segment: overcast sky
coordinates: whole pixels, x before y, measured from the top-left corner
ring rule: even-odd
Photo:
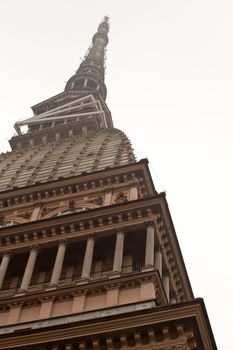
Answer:
[[[132,1],[28,0],[0,0],[0,42],[1,48],[0,71],[0,116],[1,120],[0,139],[1,152],[9,150],[7,141],[13,134],[13,124],[18,120],[32,116],[31,106],[63,91],[65,83],[77,68],[89,45],[100,20],[108,13],[111,19],[110,38],[107,54],[107,69],[106,80],[108,91],[107,103],[112,113],[115,126],[125,132],[131,140],[138,159],[148,157],[152,174],[158,191],[165,191],[195,296],[204,298],[218,347],[222,350],[232,350],[233,300],[233,273],[232,252],[233,234],[232,230],[233,172],[232,152],[233,148],[233,67],[233,0],[156,0]]]

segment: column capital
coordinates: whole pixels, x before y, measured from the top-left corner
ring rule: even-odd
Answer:
[[[116,234],[121,233],[126,233],[126,227],[124,226],[120,226],[115,228],[115,232]]]
[[[170,273],[168,269],[164,269],[163,272],[163,277],[170,277]]]
[[[87,295],[88,291],[88,289],[83,289],[81,290],[76,291],[72,292],[71,291],[71,295],[74,297],[84,296]]]
[[[150,219],[146,221],[144,221],[145,226],[148,227],[155,227],[156,225],[156,223],[154,219]]]
[[[67,246],[68,244],[68,240],[66,238],[62,238],[57,241],[59,246],[62,245],[63,245]]]
[[[137,179],[132,179],[134,180],[130,180],[129,185],[132,186],[138,185]]]
[[[2,257],[7,256],[12,257],[13,256],[13,252],[10,250],[6,250],[0,253],[1,258]]]
[[[37,208],[42,206],[43,202],[42,204],[42,201],[37,201],[34,203],[34,207],[38,207]]]
[[[49,295],[51,296],[40,297],[38,300],[42,303],[46,302],[53,301],[55,300],[55,296],[53,295]]]
[[[92,239],[92,240],[96,240],[96,232],[94,232],[90,233],[87,237],[87,240]]]
[[[156,282],[157,280],[155,276],[152,276],[148,277],[143,277],[136,280],[141,284],[145,284],[149,282],[157,283]]]
[[[13,308],[17,307],[21,307],[25,304],[24,303],[23,301],[15,301],[17,302],[12,302],[7,304],[7,305],[10,309]]]
[[[174,291],[170,291],[170,296],[171,298],[175,298],[176,300],[177,296],[176,293]]]
[[[112,283],[108,285],[103,286],[105,287],[104,288],[106,291],[118,289],[121,287],[121,283]]]
[[[40,252],[40,248],[39,245],[36,244],[32,244],[30,247],[30,251],[37,251],[39,253]]]
[[[105,188],[105,193],[111,193],[114,189],[114,187],[113,186],[109,186]]]

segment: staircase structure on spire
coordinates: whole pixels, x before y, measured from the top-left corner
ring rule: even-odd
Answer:
[[[136,162],[131,144],[123,132],[113,127],[111,114],[105,102],[106,90],[104,79],[104,68],[105,50],[108,40],[109,21],[105,16],[93,38],[92,45],[76,73],[66,84],[65,91],[42,102],[33,107],[34,116],[15,124],[18,135],[9,140],[13,151],[0,155],[0,349],[11,350],[142,350],[217,350],[203,300],[194,297],[166,199],[165,193],[156,193],[146,158]],[[25,126],[29,128],[24,135],[20,129]]]

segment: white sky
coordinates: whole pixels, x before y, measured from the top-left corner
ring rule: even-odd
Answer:
[[[233,240],[232,224],[233,172],[232,154],[233,146],[233,107],[232,103],[233,89],[233,19],[233,0],[159,0],[129,1],[31,0],[0,0],[0,42],[1,48],[0,69],[1,85],[0,116],[1,120],[0,143],[2,152],[8,149],[7,140],[13,135],[13,122],[33,115],[29,107],[64,90],[65,83],[77,68],[88,47],[101,19],[107,13],[111,18],[110,41],[108,46],[106,83],[108,88],[107,102],[112,112],[115,126],[125,132],[131,140],[139,158],[148,157],[156,186],[159,191],[165,190],[195,296],[204,298],[218,347],[224,350],[232,350],[233,300],[232,246]]]

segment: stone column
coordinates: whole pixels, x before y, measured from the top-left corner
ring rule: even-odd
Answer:
[[[65,253],[67,245],[66,240],[62,239],[59,243],[56,258],[53,269],[52,276],[50,282],[50,284],[55,285],[57,285],[60,278],[64,260]]]
[[[115,251],[114,255],[113,270],[115,272],[121,272],[122,268],[123,259],[124,241],[125,234],[124,232],[124,228],[119,228],[117,231],[116,236]]]
[[[130,200],[134,200],[138,199],[138,190],[136,182],[135,184],[131,185],[130,187],[129,196]]]
[[[20,289],[26,291],[28,288],[31,282],[32,275],[33,273],[36,260],[39,251],[39,247],[36,245],[32,245],[31,248],[28,260],[24,274],[21,284]]]
[[[162,253],[159,249],[155,254],[155,269],[159,271],[161,279],[162,277]]]
[[[169,301],[169,292],[170,294],[169,289],[169,275],[167,274],[165,274],[162,279],[164,290],[167,297],[168,303]]]
[[[155,234],[155,223],[152,221],[150,221],[146,223],[146,241],[145,260],[145,266],[153,266],[154,264],[154,252]]]
[[[41,210],[41,205],[39,202],[34,204],[34,208],[31,215],[30,221],[34,221],[39,219],[40,214]]]
[[[111,205],[112,197],[112,189],[110,188],[108,188],[105,194],[103,206],[106,206]]]
[[[90,236],[87,241],[85,254],[83,264],[82,270],[81,279],[88,279],[90,276],[91,269],[93,257],[95,240],[93,236]]]
[[[7,270],[10,260],[11,256],[11,252],[10,251],[6,251],[8,252],[3,253],[3,255],[0,267],[0,288],[1,290],[4,280]]]
[[[123,256],[123,273],[128,273],[133,272],[133,258],[132,254],[128,253],[128,254]]]

